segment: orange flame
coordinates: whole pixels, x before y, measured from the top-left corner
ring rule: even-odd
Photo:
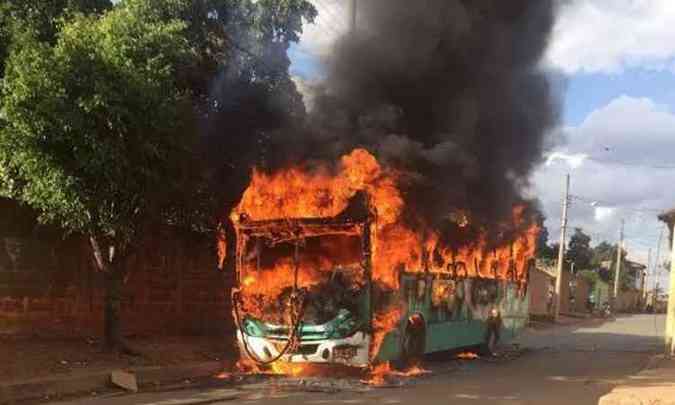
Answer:
[[[384,362],[386,363],[381,363],[375,366],[370,370],[368,379],[362,382],[369,385],[380,386],[386,384],[386,376],[391,375],[393,371],[390,362]]]
[[[235,366],[236,370],[242,373],[253,374],[260,374],[262,371],[258,365],[253,361],[249,359],[241,357],[237,362]]]
[[[306,171],[299,168],[292,168],[270,175],[254,170],[251,183],[244,193],[241,202],[230,217],[236,222],[240,214],[245,214],[253,220],[264,220],[288,218],[324,218],[335,217],[347,208],[350,200],[360,191],[366,191],[377,212],[376,242],[373,246],[373,274],[376,280],[391,288],[397,287],[397,278],[392,270],[403,265],[413,269],[421,257],[419,238],[410,230],[400,224],[404,204],[403,199],[397,187],[397,173],[383,170],[373,155],[363,149],[357,149],[350,154],[343,157],[338,173],[332,173],[326,168],[318,168],[311,171]],[[413,246],[417,253],[412,255],[408,248]]]
[[[395,329],[399,324],[402,314],[401,308],[389,308],[376,314],[373,320],[373,342],[371,348],[371,355],[376,355],[379,351],[386,335],[390,331]]]
[[[405,377],[414,377],[431,373],[432,372],[423,368],[419,365],[413,365],[408,369],[400,372],[396,372],[396,375],[399,375]]]
[[[414,229],[403,218],[405,203],[400,187],[401,177],[399,172],[380,165],[374,156],[364,149],[357,149],[342,157],[336,168],[326,166],[306,167],[299,165],[272,173],[254,170],[251,182],[238,205],[230,214],[235,226],[244,215],[254,221],[302,218],[332,218],[343,212],[357,193],[364,192],[377,219],[371,227],[372,271],[373,280],[383,290],[394,290],[398,288],[400,268],[410,272],[454,273],[460,276],[508,279],[518,282],[523,288],[526,282],[528,267],[534,254],[539,229],[526,214],[525,206],[514,207],[511,220],[480,231],[460,246],[444,246],[439,232],[427,226],[418,218]],[[357,274],[362,258],[347,254],[350,244],[356,243],[359,252],[358,238],[364,230],[355,228],[338,237],[326,241],[319,254],[300,256],[299,264],[285,256],[268,263],[254,263],[259,267],[266,267],[274,271],[257,272],[254,277],[246,270],[255,264],[243,262],[241,289],[244,297],[244,309],[256,315],[275,313],[270,308],[280,305],[280,295],[296,283],[304,287],[319,284],[322,276],[337,266],[354,269]],[[387,332],[397,327],[402,315],[401,308],[376,308],[373,321],[374,332],[371,355],[378,353]],[[470,212],[458,210],[449,214],[449,219],[458,225],[458,232],[472,232]],[[496,244],[494,235],[506,230],[515,230],[515,234]],[[226,255],[224,233],[219,238],[219,259],[222,263]],[[252,294],[257,295],[255,300],[245,297]]]
[[[466,360],[471,360],[478,359],[479,357],[476,353],[470,352],[462,352],[457,355],[456,358]]]
[[[221,270],[223,270],[225,262],[227,255],[227,241],[225,232],[221,225],[219,226],[216,232],[217,240],[217,246],[218,268]]]
[[[367,380],[363,380],[362,382],[369,385],[378,386],[385,385],[387,381],[386,380],[388,376],[403,377],[415,377],[431,373],[431,371],[425,369],[418,364],[413,365],[405,370],[398,371],[393,369],[390,362],[384,362],[386,363],[381,363],[373,367],[370,371]]]
[[[311,373],[312,364],[294,363],[279,362],[272,363],[271,368],[271,372],[275,374],[287,376],[294,377],[302,376]]]

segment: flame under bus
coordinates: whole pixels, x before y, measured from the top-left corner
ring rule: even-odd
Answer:
[[[486,328],[485,320],[490,308],[499,307],[503,321],[501,335],[503,341],[513,337],[526,325],[528,310],[527,280],[467,277],[466,264],[458,263],[443,272],[400,270],[398,290],[380,290],[372,279],[371,246],[371,217],[367,214],[360,216],[344,216],[328,219],[307,219],[252,221],[242,217],[235,221],[237,236],[237,259],[236,266],[238,287],[235,291],[235,317],[239,319],[237,327],[237,339],[242,354],[260,363],[275,360],[294,363],[333,363],[359,367],[368,366],[373,361],[394,361],[404,357],[483,344]],[[392,325],[378,337],[378,315],[384,311],[395,318]],[[303,295],[301,322],[293,324],[294,298],[301,290]],[[297,339],[289,343],[289,336],[297,325]],[[521,269],[520,274],[530,269]]]

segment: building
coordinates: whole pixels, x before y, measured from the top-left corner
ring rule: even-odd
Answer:
[[[553,315],[553,300],[555,291],[556,269],[554,263],[549,263],[539,260],[530,272],[530,316],[534,319],[552,319]],[[560,297],[560,314],[566,314],[583,313],[588,311],[587,303],[591,288],[590,283],[586,280],[565,270],[562,277]]]
[[[534,319],[549,319],[553,317],[553,296],[555,289],[555,268],[549,264],[537,260],[536,265],[531,268],[530,273],[529,286],[530,298],[529,307],[530,317]]]

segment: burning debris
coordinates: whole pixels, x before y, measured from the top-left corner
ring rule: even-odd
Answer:
[[[458,359],[465,360],[472,360],[479,359],[479,355],[473,352],[463,352],[458,354],[457,354],[456,358]]]
[[[369,378],[366,380],[362,380],[362,383],[373,386],[384,386],[390,384],[396,380],[399,385],[402,378],[408,378],[417,377],[428,374],[431,374],[431,371],[425,369],[418,365],[414,365],[404,370],[397,370],[392,367],[391,363],[388,362],[382,363],[372,368],[369,372]]]

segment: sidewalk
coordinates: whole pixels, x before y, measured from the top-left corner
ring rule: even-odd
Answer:
[[[553,321],[552,319],[546,320],[530,320],[528,323],[529,328],[534,329],[548,329],[557,327],[574,326],[584,324],[588,324],[589,322],[593,322],[597,323],[601,321],[600,318],[594,318],[592,315],[584,313],[572,313],[570,314],[560,314],[558,321]]]
[[[662,356],[656,356],[651,359],[650,363],[643,371],[623,382],[606,395],[599,399],[599,405],[675,405],[675,359],[666,359]]]
[[[15,404],[30,401],[38,402],[43,401],[61,399],[65,397],[83,397],[114,392],[123,393],[121,388],[113,387],[111,383],[111,373],[118,370],[78,372],[71,375],[21,380],[0,383],[0,404]],[[132,368],[125,370],[134,374],[136,378],[140,389],[146,391],[152,389],[165,388],[169,386],[174,387],[183,382],[186,386],[198,379],[209,378],[222,371],[223,364],[219,362],[203,362],[184,365],[176,365],[168,367],[146,367]]]
[[[144,337],[128,338],[127,343],[143,355],[136,357],[107,353],[101,350],[102,344],[92,338],[55,336],[18,336],[1,335],[0,340],[0,404],[59,397],[64,395],[100,393],[111,388],[110,377],[113,371],[134,371],[141,387],[162,385],[195,378],[212,376],[222,370],[224,360],[233,353],[225,337]]]

